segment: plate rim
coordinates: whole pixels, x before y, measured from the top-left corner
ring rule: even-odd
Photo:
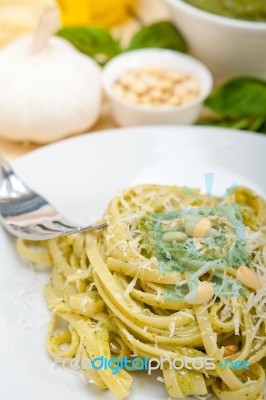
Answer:
[[[112,134],[121,133],[125,131],[132,135],[139,130],[144,130],[148,133],[151,133],[156,130],[172,130],[176,129],[176,134],[182,134],[182,130],[201,131],[199,130],[205,129],[210,132],[213,131],[220,132],[224,132],[224,136],[232,134],[251,138],[253,137],[266,143],[266,134],[261,133],[235,129],[220,127],[201,125],[140,125],[133,127],[119,127],[107,129],[90,131],[80,134],[62,139],[54,142],[48,143],[21,156],[10,162],[14,166],[27,158],[40,152],[44,152],[51,147],[59,147],[63,144],[71,142],[76,142],[85,138],[101,136],[107,136]]]
[[[173,132],[177,135],[186,135],[187,131],[194,132],[198,132],[198,134],[206,132],[215,136],[216,132],[222,133],[222,136],[226,139],[230,139],[230,135],[231,133],[233,138],[240,139],[242,134],[243,135],[250,138],[249,140],[253,141],[252,138],[259,143],[264,143],[264,147],[266,144],[266,135],[246,131],[242,131],[234,129],[229,129],[221,127],[200,126],[182,125],[163,125],[157,126],[150,125],[152,126],[143,126],[124,128],[115,128],[98,131],[89,132],[76,136],[45,145],[26,154],[13,161],[14,165],[20,167],[20,162],[22,164],[27,162],[31,163],[32,161],[30,157],[41,153],[46,156],[51,148],[63,147],[65,143],[76,143],[88,140],[88,138],[102,137],[118,133],[123,134],[133,135],[138,131],[146,132],[148,134],[152,134],[161,131],[161,133],[168,131]],[[85,393],[93,398],[92,391]],[[41,335],[45,336],[43,329]],[[217,141],[222,138],[221,137],[217,137]],[[98,399],[101,400],[101,396],[99,395]],[[58,384],[57,388],[60,388],[60,384]],[[82,397],[85,396],[82,392]],[[54,376],[56,380],[56,374]],[[65,381],[68,378],[64,378]]]

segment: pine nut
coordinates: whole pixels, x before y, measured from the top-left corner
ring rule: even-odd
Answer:
[[[185,233],[181,232],[168,232],[163,235],[162,240],[165,242],[170,243],[175,241],[176,242],[185,242],[187,238],[187,235]]]
[[[171,89],[172,85],[171,81],[164,79],[166,80],[162,80],[158,82],[158,87],[163,90],[167,90]]]
[[[194,232],[194,237],[198,238],[203,237],[205,237],[210,227],[211,229],[212,224],[210,220],[206,218],[203,218],[196,226]]]
[[[194,237],[194,232],[196,225],[195,223],[186,223],[185,226],[185,231],[189,237]]]
[[[197,215],[189,214],[184,216],[184,221],[187,223],[192,223],[196,224],[203,220],[204,217],[200,215]]]
[[[232,355],[238,352],[238,347],[234,345],[227,345],[229,346],[225,346],[224,349],[224,355],[225,357],[228,356]]]
[[[183,83],[177,84],[175,84],[174,88],[174,92],[177,96],[181,96],[182,97],[187,95],[189,90],[188,89],[188,88],[185,83],[184,81]]]
[[[209,302],[212,298],[214,294],[214,290],[213,285],[211,282],[200,282],[198,288],[197,288],[189,293],[189,294],[185,296],[184,301],[192,305],[198,305],[203,304]]]
[[[188,236],[196,238],[214,237],[214,238],[219,236],[220,235],[218,231],[212,228],[211,229],[212,224],[210,220],[206,218],[202,218],[198,223],[193,222],[189,222],[185,224],[185,230]]]
[[[181,82],[187,77],[183,74],[178,72],[174,73],[175,72],[171,73],[170,72],[169,76],[172,80],[172,81],[176,83]]]
[[[146,93],[148,89],[147,86],[140,82],[135,83],[132,87],[132,88],[137,95],[138,93],[138,95]]]
[[[254,290],[258,290],[262,288],[263,286],[262,282],[261,281],[255,272],[246,266],[243,265],[238,268],[236,272],[236,279],[240,281],[242,283],[249,288]]]
[[[149,95],[145,95],[138,98],[138,103],[141,104],[145,104],[149,105],[151,103],[151,99]]]
[[[124,73],[114,84],[114,90],[118,96],[136,104],[143,105],[147,104],[152,105],[166,107],[177,106],[192,101],[199,96],[200,90],[200,86],[197,78],[192,75],[181,72],[177,72],[165,69],[153,68],[140,68]]]
[[[151,100],[160,100],[162,96],[162,93],[160,89],[154,89],[150,91],[150,96]]]
[[[177,105],[182,103],[182,99],[179,97],[175,95],[171,97],[168,101],[169,104],[172,105]]]

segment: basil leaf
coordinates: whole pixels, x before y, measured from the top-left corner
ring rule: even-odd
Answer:
[[[266,130],[266,118],[264,117],[259,117],[252,121],[252,122],[249,128],[251,131],[264,132],[265,134]]]
[[[248,78],[243,77],[234,79],[223,85],[215,89],[205,102],[207,106],[222,116],[229,117],[260,117],[258,116],[266,117],[266,82],[262,80],[254,78]]]
[[[246,118],[242,118],[237,120],[232,124],[232,128],[235,129],[249,130],[250,124],[250,119]]]
[[[233,121],[229,119],[213,119],[209,118],[207,119],[201,119],[198,121],[197,121],[196,125],[205,126],[226,127],[224,128],[233,128],[234,125],[236,121]]]
[[[186,53],[187,49],[187,45],[184,39],[180,33],[172,23],[168,21],[161,21],[142,27],[133,37],[130,43],[128,50],[132,50],[144,48],[166,48]]]
[[[105,64],[108,60],[117,55],[121,52],[121,48],[119,42],[113,38],[109,32],[105,28],[91,27],[64,27],[57,32],[57,35],[67,40],[73,45],[81,52],[93,58],[101,64]]]
[[[237,118],[233,119],[225,117],[227,118],[225,118],[219,119],[213,118],[200,119],[195,125],[208,126],[224,127],[227,128],[244,130],[262,133],[266,133],[266,117],[246,118]]]

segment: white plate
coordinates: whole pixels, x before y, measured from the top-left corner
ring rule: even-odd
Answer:
[[[214,173],[213,193],[221,194],[234,183],[246,185],[266,196],[266,182],[265,178],[266,162],[266,137],[237,131],[200,127],[162,127],[121,129],[93,135],[85,135],[45,147],[22,158],[15,163],[16,170],[31,187],[43,194],[68,218],[81,223],[86,223],[94,220],[102,215],[108,202],[120,189],[139,183],[158,183],[205,187],[204,173]],[[0,264],[1,268],[0,291],[1,298],[0,305],[1,320],[0,332],[1,360],[0,364],[1,388],[1,398],[6,399],[37,400],[114,399],[110,393],[98,391],[93,385],[87,384],[74,373],[54,369],[53,363],[46,353],[45,344],[45,336],[49,316],[42,294],[44,285],[49,278],[48,272],[40,271],[30,272],[30,268],[21,261],[16,253],[13,240],[0,227]],[[148,377],[144,374],[136,377],[130,400],[140,400],[145,396],[155,399],[169,399],[164,387],[154,376]]]

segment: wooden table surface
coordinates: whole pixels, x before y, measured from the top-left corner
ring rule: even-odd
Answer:
[[[124,25],[115,29],[114,34],[125,42],[127,42],[135,31],[140,27],[141,21],[144,23],[149,23],[153,21],[169,18],[168,11],[164,3],[164,0],[139,0],[139,9],[138,11],[139,19],[133,19],[129,21]],[[0,153],[4,155],[8,160],[13,160],[27,153],[40,147],[39,145],[28,143],[13,143],[0,138]],[[96,124],[91,130],[91,132],[101,130],[117,127],[111,117],[108,102],[105,98],[103,102],[102,110],[100,118]]]

